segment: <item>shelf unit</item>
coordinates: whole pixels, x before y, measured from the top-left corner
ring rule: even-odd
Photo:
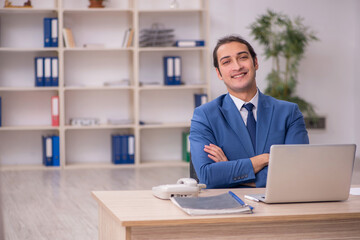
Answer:
[[[5,169],[24,168],[29,169],[54,169],[42,166],[42,156],[41,135],[56,134],[60,136],[60,168],[163,166],[173,166],[186,165],[181,160],[181,132],[189,130],[194,104],[194,93],[207,93],[210,99],[208,40],[209,32],[208,0],[177,0],[179,7],[175,9],[170,8],[170,0],[106,0],[104,9],[89,9],[87,0],[74,1],[70,0],[40,0],[33,3],[33,9],[13,8],[0,8],[0,95],[2,99],[2,125],[0,129],[0,168]],[[204,39],[207,46],[190,48],[164,47],[139,47],[139,36],[142,29],[151,27],[152,23],[162,23],[168,28],[174,28],[175,39]],[[34,87],[34,58],[41,56],[57,56],[59,60],[59,87]],[[135,165],[112,165],[111,160],[111,134],[123,134],[135,134]],[[182,56],[182,86],[164,86],[162,57],[169,55]],[[59,48],[43,48],[43,21],[44,17],[57,17],[59,24]],[[51,126],[51,114],[50,97],[59,95],[60,123],[58,127]],[[70,119],[76,117],[95,117],[100,119],[100,125],[92,126],[70,126]],[[65,48],[61,32],[64,27],[72,29],[76,44],[74,48]],[[126,48],[122,48],[124,33],[130,26],[134,29],[133,46]],[[103,82],[113,82],[128,79],[129,84],[125,86],[106,86]],[[125,124],[117,125],[108,124],[108,118],[123,119]],[[103,44],[104,47],[85,48],[83,44]],[[159,85],[149,85],[156,81]],[[0,1],[0,5],[4,6],[4,1]]]

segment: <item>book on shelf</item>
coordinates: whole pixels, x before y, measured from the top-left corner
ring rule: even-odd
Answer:
[[[75,45],[75,40],[71,29],[69,28],[63,28],[63,32],[64,46],[68,48],[73,48],[77,45]]]
[[[58,18],[44,18],[44,47],[58,47]]]
[[[126,47],[131,47],[133,42],[134,30],[131,28],[128,39]]]
[[[130,27],[131,28],[129,28],[125,30],[123,39],[122,46],[123,48],[130,47],[132,46],[134,31],[134,29]]]
[[[111,146],[112,156],[112,163],[117,164],[133,164],[134,162],[135,150],[135,140],[134,135],[112,135],[111,138],[111,142],[112,142]]]
[[[226,214],[253,213],[253,207],[246,204],[235,194],[229,190],[229,192],[222,194],[214,196],[206,197],[170,197],[171,201],[178,207],[185,212],[190,215],[203,215]]]
[[[175,42],[174,46],[179,47],[201,47],[205,46],[205,41],[203,40],[179,40],[175,41]]]
[[[35,57],[35,86],[38,87],[43,87],[58,86],[58,76],[59,70],[58,61],[58,57]]]
[[[165,56],[163,57],[164,71],[164,85],[180,85],[181,83],[181,57],[177,56]]]
[[[188,132],[183,132],[182,135],[182,160],[186,162],[190,162],[190,146],[189,137],[190,133]]]
[[[60,164],[59,138],[60,137],[56,135],[53,135],[49,136],[42,136],[43,156],[43,165],[46,166],[59,166]]]
[[[52,126],[59,126],[59,97],[57,96],[52,96],[51,99],[51,114]]]
[[[194,94],[194,98],[195,108],[201,106],[203,104],[207,103],[208,99],[208,98],[207,94]]]

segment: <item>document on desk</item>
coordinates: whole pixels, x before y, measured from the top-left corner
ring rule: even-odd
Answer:
[[[238,196],[233,193],[234,192],[229,191],[229,192],[219,195],[208,197],[172,197],[171,200],[173,203],[188,214],[191,215],[203,215],[224,214],[247,213],[252,213],[253,207],[244,203]]]

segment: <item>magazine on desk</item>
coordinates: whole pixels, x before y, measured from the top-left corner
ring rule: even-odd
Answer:
[[[202,215],[225,214],[248,213],[252,213],[253,207],[244,203],[238,196],[233,193],[234,192],[229,191],[229,192],[222,194],[214,196],[206,197],[171,197],[171,201],[177,206],[188,214],[191,215]]]

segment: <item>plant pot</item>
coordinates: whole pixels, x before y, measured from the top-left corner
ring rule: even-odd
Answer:
[[[88,7],[91,8],[104,8],[103,1],[95,0],[89,0],[90,4]]]

